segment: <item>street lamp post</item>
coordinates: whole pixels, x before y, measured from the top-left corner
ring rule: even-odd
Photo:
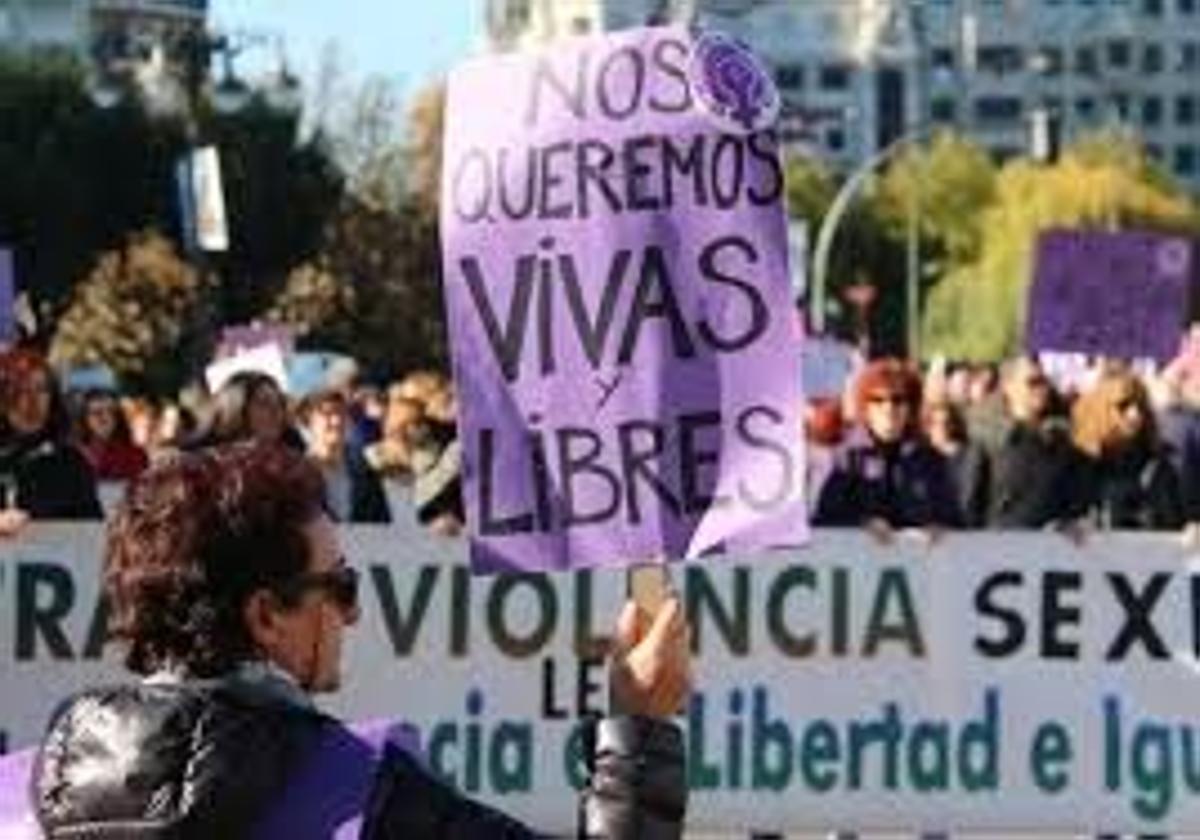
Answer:
[[[930,134],[932,127],[924,117],[924,37],[923,0],[908,0],[906,8],[911,35],[911,93],[906,111],[906,131],[872,155],[850,174],[833,200],[822,222],[813,252],[810,316],[814,332],[819,334],[824,331],[829,263],[834,239],[841,222],[851,203],[867,180],[881,167],[910,145],[920,141]],[[906,339],[909,356],[919,356],[921,259],[920,240],[921,208],[921,176],[917,172],[909,191],[907,206],[905,289]]]
[[[930,125],[922,125],[902,135],[864,161],[846,180],[830,205],[823,220],[815,242],[812,261],[812,280],[810,301],[811,321],[815,333],[820,334],[825,330],[825,312],[829,264],[833,244],[842,219],[862,187],[876,171],[910,145],[924,139],[933,130]]]
[[[910,358],[919,360],[920,321],[921,247],[920,240],[922,175],[920,157],[915,156],[917,170],[913,176],[909,191],[906,252],[906,305],[907,353]],[[926,120],[924,69],[926,46],[923,12],[923,0],[909,0],[908,10],[912,49],[911,88],[910,106],[907,110],[908,121],[906,133],[912,135],[918,132]]]

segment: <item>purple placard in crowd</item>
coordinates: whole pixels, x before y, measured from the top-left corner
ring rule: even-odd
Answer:
[[[1191,290],[1196,268],[1195,244],[1186,238],[1143,232],[1053,231],[1043,234],[1038,243],[1034,282],[1030,293],[1027,342],[1031,351],[1063,351],[1129,359],[1151,357],[1165,362],[1175,356],[1187,322]]]
[[[13,343],[17,337],[15,310],[15,271],[13,261],[12,251],[6,248],[0,247],[0,343]]]
[[[465,450],[464,487],[475,569],[550,570],[631,563],[801,543],[806,539],[798,332],[790,298],[782,175],[773,123],[779,100],[769,76],[749,53],[725,37],[665,27],[568,40],[546,50],[485,59],[460,67],[449,83],[441,210],[447,301]]]

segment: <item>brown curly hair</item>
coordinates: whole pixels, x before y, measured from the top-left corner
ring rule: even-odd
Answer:
[[[169,666],[201,679],[226,673],[256,653],[241,615],[247,598],[258,589],[273,589],[288,604],[281,585],[303,573],[309,565],[309,548],[303,528],[322,512],[323,486],[318,470],[286,447],[252,443],[240,443],[179,455],[145,473],[132,484],[108,530],[104,574],[105,587],[111,602],[110,636],[126,645],[126,666],[143,675]]]

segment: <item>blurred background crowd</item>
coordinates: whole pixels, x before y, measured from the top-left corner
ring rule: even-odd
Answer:
[[[199,388],[185,389],[175,401],[126,396],[102,387],[64,392],[51,366],[35,351],[15,348],[0,356],[0,397],[4,401],[0,429],[0,489],[9,527],[22,525],[25,519],[99,519],[121,497],[125,484],[153,463],[178,452],[208,445],[250,439],[277,443],[305,453],[320,467],[325,478],[328,509],[339,522],[388,524],[400,508],[442,535],[457,535],[463,524],[454,394],[447,377],[433,371],[418,371],[385,386],[358,384],[352,370],[295,401],[270,374],[251,371],[236,372],[212,395]]]
[[[814,525],[866,528],[884,540],[898,529],[921,528],[930,534],[957,528],[1058,529],[1078,540],[1090,529],[1169,530],[1200,537],[1200,377],[1185,357],[1158,369],[1093,359],[1066,369],[1021,356],[1000,365],[932,364],[922,369],[898,357],[859,362],[838,396],[809,398],[805,408],[807,491]],[[266,372],[238,371],[211,395],[199,387],[184,389],[174,401],[128,396],[103,388],[64,390],[45,358],[31,349],[13,349],[0,356],[0,483],[6,524],[17,527],[27,519],[99,519],[120,497],[125,483],[153,463],[181,450],[245,439],[272,441],[308,454],[325,474],[329,510],[342,523],[386,523],[411,515],[440,535],[457,536],[465,527],[454,387],[447,376],[422,369],[389,383],[360,382],[352,365],[297,400]]]

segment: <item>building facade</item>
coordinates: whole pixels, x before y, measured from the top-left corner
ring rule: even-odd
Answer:
[[[1104,128],[1139,137],[1148,152],[1165,170],[1200,188],[1200,0],[926,0],[928,117],[959,126],[1002,158],[1043,148],[1042,130],[1049,128],[1064,141]]]
[[[724,30],[745,40],[771,65],[785,102],[784,137],[842,168],[860,162],[906,133],[942,124],[953,126],[1003,159],[1022,154],[1051,155],[1055,146],[1101,128],[1132,133],[1166,170],[1200,188],[1200,0],[486,0],[489,42],[496,49],[516,49],[561,37],[676,20]]]

